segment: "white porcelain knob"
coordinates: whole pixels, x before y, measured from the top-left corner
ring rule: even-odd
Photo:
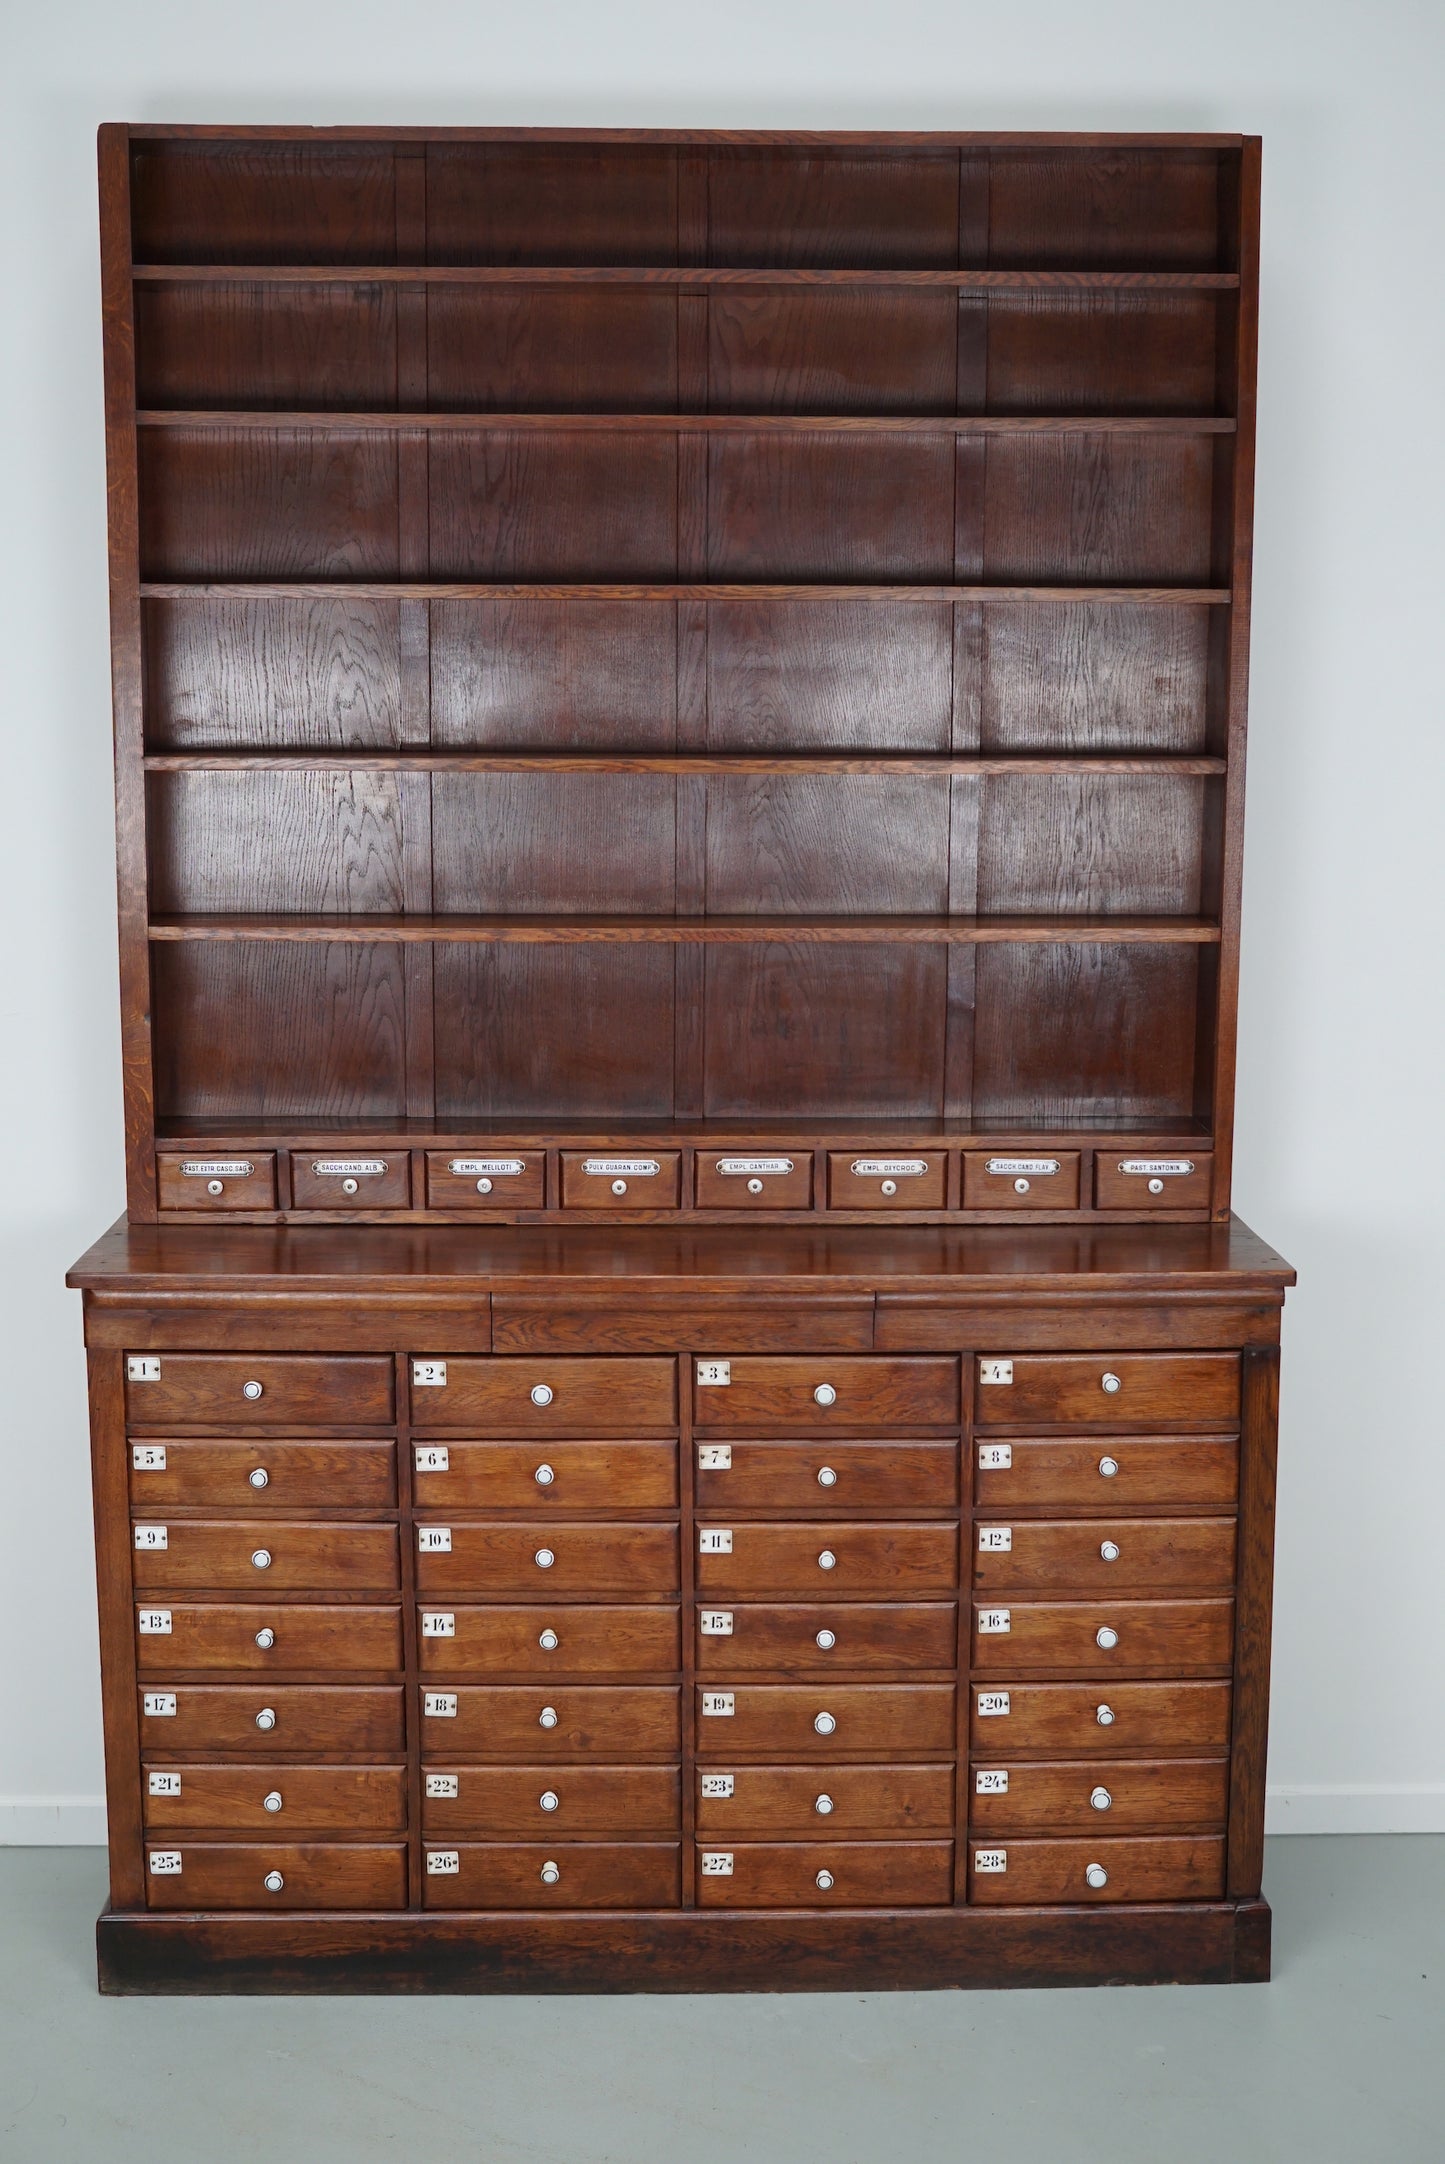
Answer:
[[[761,1178],[753,1177],[747,1180],[747,1190],[750,1194],[759,1195],[764,1191]]]
[[[825,1408],[830,1407],[836,1402],[837,1394],[835,1387],[827,1383],[817,1385],[813,1392],[814,1401],[820,1406]]]
[[[271,1552],[264,1548],[259,1548],[252,1553],[251,1559],[253,1566],[259,1570],[271,1568],[272,1558]]]
[[[1103,1866],[1097,1863],[1091,1863],[1086,1868],[1085,1874],[1086,1883],[1091,1889],[1098,1890],[1106,1886],[1108,1882],[1108,1872]]]
[[[540,1808],[545,1812],[553,1812],[558,1809],[560,1800],[556,1792],[549,1790],[542,1793],[539,1799]]]
[[[557,1649],[559,1643],[558,1634],[549,1627],[541,1632],[538,1639],[538,1644],[541,1649],[549,1652]]]
[[[1021,1195],[1030,1192],[1031,1183],[1027,1177],[1019,1177],[1013,1182],[1015,1192]]]
[[[255,1467],[248,1476],[249,1485],[254,1489],[261,1490],[269,1485],[269,1473],[265,1467]]]
[[[836,1644],[836,1635],[831,1629],[823,1628],[816,1633],[815,1644],[822,1650],[832,1650]]]
[[[1106,1704],[1100,1704],[1096,1710],[1096,1722],[1102,1726],[1108,1726],[1114,1724],[1115,1716],[1111,1707]]]
[[[266,1889],[272,1893],[279,1893],[284,1887],[284,1877],[279,1871],[272,1870],[266,1874],[263,1882]]]
[[[548,1569],[552,1567],[555,1561],[554,1551],[547,1547],[541,1547],[535,1553],[534,1560],[537,1566],[542,1569]]]
[[[275,1633],[271,1627],[264,1627],[255,1634],[255,1644],[262,1650],[269,1650],[275,1645]]]
[[[1118,1631],[1111,1626],[1103,1625],[1096,1631],[1095,1642],[1102,1650],[1113,1650],[1118,1645]]]
[[[255,1715],[255,1724],[261,1731],[269,1731],[274,1729],[277,1723],[277,1717],[274,1709],[264,1707]]]
[[[611,1192],[616,1196],[620,1197],[626,1194],[628,1190],[628,1182],[624,1179],[619,1178],[613,1180],[611,1184]]]
[[[550,1386],[543,1383],[538,1383],[531,1388],[530,1395],[531,1402],[538,1407],[545,1407],[553,1401],[553,1392]]]
[[[561,1875],[559,1867],[555,1861],[549,1860],[543,1864],[539,1875],[542,1883],[550,1886],[558,1883]]]
[[[248,1380],[243,1384],[242,1391],[243,1398],[249,1401],[259,1400],[263,1394],[263,1386],[261,1382],[254,1380]]]
[[[552,1706],[544,1706],[539,1714],[538,1725],[545,1730],[555,1729],[558,1724],[558,1714]]]
[[[881,1194],[887,1197],[895,1195],[897,1191],[897,1182],[890,1178],[882,1181],[880,1187]]]
[[[1106,1539],[1101,1543],[1099,1552],[1102,1560],[1111,1563],[1118,1560],[1121,1552],[1118,1544],[1111,1539]]]
[[[283,1797],[279,1791],[271,1791],[263,1798],[263,1808],[270,1813],[279,1812],[283,1807]]]
[[[1121,1378],[1113,1372],[1106,1372],[1101,1379],[1101,1387],[1106,1394],[1117,1394],[1122,1388]]]
[[[342,1192],[348,1195],[355,1195],[359,1190],[359,1183],[355,1178],[347,1176],[342,1182]]]
[[[825,1868],[818,1871],[815,1878],[815,1883],[820,1890],[826,1891],[831,1889],[834,1884],[834,1875]]]
[[[476,1191],[484,1195],[492,1192],[493,1183],[490,1177],[482,1176],[475,1181]]]
[[[534,1482],[541,1487],[547,1487],[553,1484],[555,1480],[555,1472],[551,1465],[544,1462],[537,1467],[534,1473]]]
[[[818,1484],[825,1488],[831,1488],[837,1484],[838,1476],[836,1469],[826,1465],[820,1468],[816,1476]]]
[[[830,1571],[836,1567],[836,1555],[830,1549],[825,1549],[819,1553],[818,1561],[819,1567],[826,1571]]]
[[[1112,1795],[1103,1785],[1094,1787],[1090,1796],[1090,1803],[1092,1808],[1099,1811],[1108,1811],[1112,1806]]]
[[[207,1182],[207,1193],[213,1196],[220,1196],[224,1191],[224,1183],[218,1179],[212,1179]]]
[[[1164,1183],[1162,1179],[1156,1176],[1149,1179],[1147,1183],[1148,1191],[1155,1196],[1164,1192]]]
[[[837,1725],[836,1719],[830,1712],[822,1711],[815,1716],[813,1724],[815,1731],[821,1735],[829,1735],[835,1732]]]
[[[835,1807],[831,1795],[824,1793],[815,1798],[814,1811],[819,1815],[830,1815]]]
[[[1117,1476],[1119,1469],[1118,1461],[1114,1457],[1106,1455],[1100,1459],[1098,1469],[1101,1477],[1110,1478]]]

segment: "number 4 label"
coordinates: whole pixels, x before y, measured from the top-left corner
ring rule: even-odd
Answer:
[[[979,1382],[985,1386],[1010,1386],[1014,1379],[1014,1364],[1012,1359],[984,1358],[979,1361]]]

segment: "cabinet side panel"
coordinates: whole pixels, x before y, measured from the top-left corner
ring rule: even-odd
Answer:
[[[1257,1897],[1262,1876],[1271,1645],[1279,1375],[1279,1353],[1271,1348],[1244,1355],[1235,1665],[1226,1892],[1231,1899]]]
[[[141,1810],[138,1779],[139,1747],[124,1406],[123,1352],[97,1351],[88,1356],[88,1379],[110,1868],[111,1906],[118,1909],[144,1907],[145,1895],[141,1853]]]

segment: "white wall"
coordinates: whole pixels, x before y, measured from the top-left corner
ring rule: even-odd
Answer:
[[[125,7],[56,0],[12,10],[1,35],[0,420],[6,435],[0,540],[0,712],[7,805],[3,901],[16,926],[0,981],[0,1130],[9,1140],[0,1198],[4,1419],[0,1440],[0,1840],[98,1839],[101,1776],[79,1299],[62,1291],[62,1270],[122,1207],[114,950],[94,128],[104,120],[1249,130],[1266,138],[1256,624],[1240,1081],[1238,1209],[1300,1268],[1287,1319],[1272,1776],[1274,1825],[1312,1830],[1445,1828],[1445,1600],[1440,1599],[1445,1463],[1429,1387],[1445,1296],[1441,980],[1445,726],[1437,668],[1445,557],[1441,542],[1445,14],[1434,0],[1092,0],[989,0],[740,0],[721,10],[644,0],[420,0],[401,8],[351,0],[133,0]]]

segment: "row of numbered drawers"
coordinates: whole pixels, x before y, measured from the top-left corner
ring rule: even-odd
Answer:
[[[750,1152],[745,1150],[695,1155],[692,1204],[699,1209],[808,1210],[818,1203],[835,1210],[940,1211],[948,1205],[951,1151],[881,1156],[844,1151],[821,1152],[816,1198],[813,1150]],[[683,1201],[683,1157],[678,1149],[621,1155],[572,1150],[560,1151],[560,1207],[624,1213],[678,1209]],[[506,1212],[546,1207],[545,1152],[533,1150],[502,1156],[425,1151],[425,1207],[450,1211]],[[1081,1206],[1081,1152],[1023,1155],[978,1150],[962,1152],[962,1206],[969,1210],[1016,1212],[1074,1210]],[[404,1209],[413,1205],[410,1152],[399,1150],[367,1155],[290,1153],[292,1208],[330,1211]],[[275,1152],[226,1157],[163,1151],[158,1155],[158,1196],[161,1209],[268,1211],[278,1206]],[[1131,1211],[1209,1207],[1212,1156],[1207,1151],[1184,1155],[1095,1155],[1093,1206]]]

